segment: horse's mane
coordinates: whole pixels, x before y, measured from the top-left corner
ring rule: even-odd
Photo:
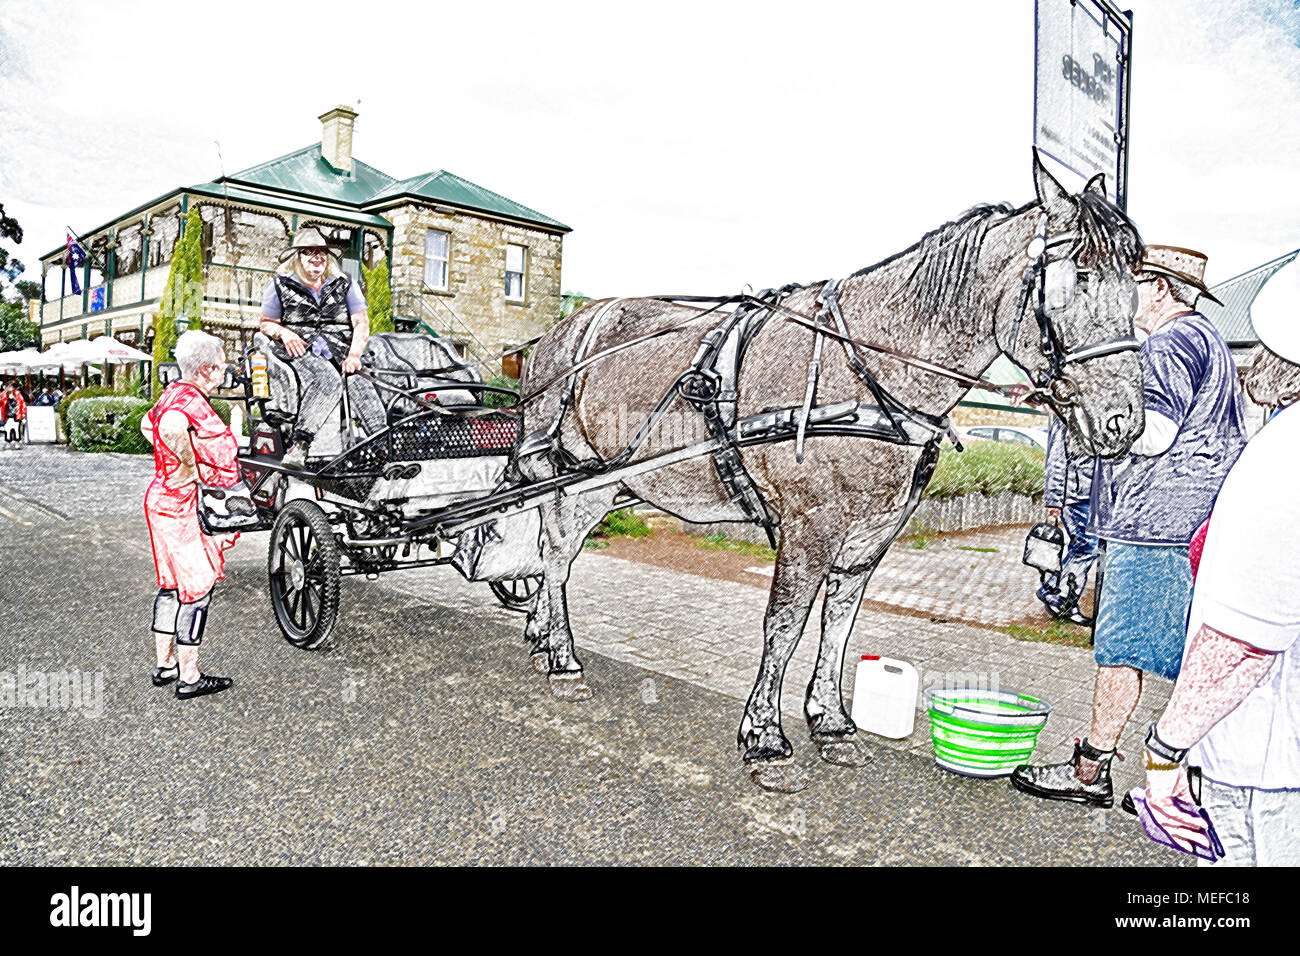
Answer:
[[[1077,212],[1077,241],[1071,252],[1080,266],[1089,267],[1111,260],[1118,266],[1131,271],[1139,267],[1144,246],[1136,227],[1123,211],[1113,205],[1101,194],[1090,189],[1086,189],[1074,198]]]
[[[927,233],[914,248],[919,250],[918,261],[904,284],[921,314],[951,316],[969,309],[968,299],[980,252],[988,230],[993,222],[1016,211],[1008,203],[994,205],[982,204],[971,208],[956,219]]]
[[[1026,212],[1038,204],[1032,203],[1016,208],[1008,203],[976,205],[957,218],[925,234],[920,241],[902,252],[856,272],[854,276],[865,275],[917,252],[917,261],[909,275],[889,298],[892,303],[906,293],[920,314],[960,319],[970,314],[969,296],[978,258],[989,229],[1004,218]],[[1074,197],[1076,241],[1070,253],[1082,267],[1090,267],[1109,261],[1124,269],[1135,270],[1140,263],[1143,245],[1135,225],[1122,211],[1097,192],[1085,190]]]

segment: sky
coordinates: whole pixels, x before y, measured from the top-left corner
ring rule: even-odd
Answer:
[[[0,202],[27,230],[18,255],[39,278],[39,256],[64,243],[65,226],[85,231],[176,187],[204,182],[320,141],[319,115],[340,102],[359,109],[353,155],[399,179],[443,168],[572,226],[564,241],[562,288],[596,296],[677,293],[719,294],[841,275],[889,256],[976,203],[1032,200],[1033,0],[659,2],[652,4],[549,2],[284,2],[162,3],[107,0],[0,0]],[[1199,248],[1209,255],[1208,281],[1219,282],[1300,245],[1300,2],[1292,0],[1129,0],[1134,13],[1129,211],[1147,241]]]

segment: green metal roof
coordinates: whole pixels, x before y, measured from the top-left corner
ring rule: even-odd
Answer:
[[[371,207],[407,196],[462,208],[484,212],[540,225],[565,232],[571,231],[571,227],[487,189],[444,170],[438,170],[423,175],[392,183],[375,194],[365,205]]]
[[[352,172],[342,172],[335,169],[322,156],[320,143],[314,143],[299,150],[231,175],[227,178],[232,182],[239,182],[277,191],[333,201],[356,206],[366,204],[373,195],[393,183],[394,178],[354,158]]]
[[[289,197],[283,198],[218,182],[190,186],[186,191],[192,194],[200,194],[220,199],[228,197],[232,201],[265,206],[312,217],[331,219],[387,230],[392,228],[392,223],[382,217],[371,214]]]
[[[1251,319],[1251,306],[1265,283],[1279,270],[1295,259],[1300,253],[1298,249],[1217,285],[1210,287],[1210,291],[1224,304],[1220,305],[1202,297],[1197,304],[1197,309],[1211,321],[1231,346],[1254,346],[1259,340]]]

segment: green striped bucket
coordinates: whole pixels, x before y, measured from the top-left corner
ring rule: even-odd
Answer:
[[[1051,710],[1050,704],[1033,697],[1009,691],[932,688],[925,693],[930,721],[935,760],[940,767],[961,774],[979,777],[1008,776],[1017,766],[1028,762],[1035,748],[1037,738]]]

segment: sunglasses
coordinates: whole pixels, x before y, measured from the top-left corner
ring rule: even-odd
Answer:
[[[328,253],[324,250],[318,249],[309,249],[300,252],[300,256],[307,259],[326,258]]]

